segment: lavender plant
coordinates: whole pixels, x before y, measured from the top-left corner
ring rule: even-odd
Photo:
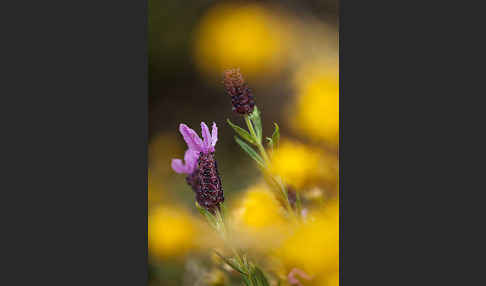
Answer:
[[[262,271],[254,264],[248,260],[246,255],[243,255],[231,245],[227,230],[225,223],[224,197],[221,179],[217,166],[217,162],[215,156],[215,146],[218,139],[217,131],[217,127],[214,122],[211,133],[205,123],[201,121],[201,125],[203,140],[195,131],[184,124],[180,124],[179,130],[184,139],[187,144],[188,148],[184,156],[184,162],[180,159],[173,159],[171,165],[174,171],[181,174],[186,174],[186,181],[191,187],[195,193],[196,205],[201,214],[205,216],[208,222],[216,231],[231,250],[234,257],[225,257],[221,254],[216,252],[222,259],[236,271],[241,274],[243,280],[247,286],[269,286],[268,281]]]
[[[221,181],[214,156],[215,147],[217,140],[217,125],[213,123],[211,134],[207,125],[203,122],[201,122],[202,135],[204,140],[202,140],[195,131],[184,124],[180,124],[179,130],[188,146],[188,150],[185,152],[184,163],[179,159],[172,159],[172,169],[178,173],[186,174],[186,181],[192,188],[196,196],[196,202],[212,214],[221,206],[218,205],[224,201],[223,191]]]
[[[219,174],[215,152],[215,146],[218,140],[218,127],[213,123],[211,132],[205,123],[201,122],[202,140],[195,131],[184,124],[180,124],[179,130],[188,146],[184,156],[184,162],[180,159],[173,159],[171,164],[174,171],[180,174],[185,174],[187,184],[191,187],[195,194],[196,207],[221,237],[232,253],[232,257],[226,257],[216,251],[223,261],[239,273],[247,286],[269,286],[268,281],[262,270],[249,260],[246,255],[233,247],[229,232],[227,231],[222,182]],[[300,198],[297,192],[288,189],[281,177],[269,171],[272,163],[271,155],[279,146],[280,133],[278,124],[274,123],[275,128],[271,137],[265,138],[269,154],[264,146],[261,116],[251,90],[238,69],[231,69],[224,72],[223,86],[226,93],[231,97],[232,110],[243,117],[246,124],[247,130],[233,123],[227,118],[228,124],[233,128],[237,135],[235,139],[238,145],[256,162],[268,184],[274,189],[278,199],[282,202],[290,218],[298,220],[301,212],[300,203]]]

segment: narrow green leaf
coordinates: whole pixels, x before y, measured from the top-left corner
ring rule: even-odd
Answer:
[[[247,276],[243,275],[245,276],[242,277],[244,282],[246,286],[252,286],[252,284]]]
[[[277,123],[274,123],[275,127],[275,129],[272,135],[272,141],[273,145],[275,148],[276,150],[279,146],[279,140],[280,138],[279,127]]]
[[[245,267],[248,271],[249,272],[251,271],[251,267],[249,265],[247,258],[247,254],[243,254],[242,256],[242,260]]]
[[[254,275],[258,281],[260,285],[265,286],[269,286],[268,280],[266,278],[262,271],[257,267],[255,267],[254,271]]]
[[[214,216],[216,220],[218,227],[218,231],[222,228],[224,227],[224,223],[222,215],[220,211],[218,210],[216,210],[216,212]]]
[[[247,274],[243,272],[237,264],[233,262],[229,259],[226,258],[218,252],[216,250],[215,252],[222,260],[236,271],[243,275],[245,275]]]
[[[267,141],[267,145],[270,149],[273,154],[273,144],[274,146],[272,138],[267,137],[265,138]]]
[[[267,144],[269,147],[273,147],[273,139],[269,137],[264,138],[267,140]]]
[[[269,283],[265,276],[261,276],[264,278],[262,278],[262,282],[263,286],[269,286]]]
[[[253,113],[250,115],[250,119],[253,124],[255,131],[256,135],[258,138],[259,142],[261,142],[262,136],[262,123],[260,113],[257,107],[255,106]]]
[[[257,285],[264,286],[269,286],[268,280],[267,279],[261,270],[257,266],[253,266],[251,274],[252,278],[253,276],[255,280],[257,284]]]
[[[253,275],[251,276],[249,277],[251,277],[251,281],[253,282],[255,286],[262,286],[260,282],[259,284],[259,280],[257,280],[257,278]]]
[[[227,118],[227,123],[234,129],[237,134],[243,138],[243,139],[252,144],[256,144],[252,137],[247,131],[240,127],[234,124],[228,119]]]
[[[263,160],[259,154],[251,147],[243,141],[236,136],[235,135],[235,140],[246,153],[253,159],[262,167],[264,167],[264,163]]]
[[[258,286],[262,286],[257,276],[256,275],[255,271],[253,267],[251,267],[251,270],[249,274],[250,279],[253,284],[253,285]]]
[[[213,228],[217,230],[218,229],[218,225],[214,217],[212,217],[212,215],[205,213],[205,216],[208,221],[208,222]]]
[[[223,221],[225,220],[227,216],[226,217],[227,213],[226,208],[224,203],[222,201],[220,204],[221,214]]]

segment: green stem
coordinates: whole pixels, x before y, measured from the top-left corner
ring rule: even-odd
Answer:
[[[299,214],[294,211],[292,207],[288,198],[288,194],[287,190],[284,185],[282,180],[279,176],[278,178],[275,178],[275,180],[281,191],[284,198],[285,204],[285,206],[288,212],[295,221],[298,221],[299,215]]]
[[[246,257],[242,258],[238,251],[230,243],[231,239],[228,238],[228,234],[224,218],[220,211],[216,209],[216,213],[214,214],[216,221],[214,228],[222,238],[225,244],[229,247],[233,254],[236,260],[236,265],[235,262],[231,262],[220,254],[216,252],[224,261],[237,271],[243,276],[243,280],[247,286],[259,286],[258,281],[253,278],[254,270],[254,265],[247,262]],[[268,280],[265,277],[262,278],[266,281]],[[260,275],[263,275],[260,269]],[[265,284],[268,285],[268,283]]]
[[[250,119],[248,115],[245,115],[244,118],[250,132],[250,133],[254,139],[257,139],[254,141],[258,142],[258,138],[257,137]]]
[[[262,139],[257,136],[250,119],[248,115],[245,115],[244,118],[251,135],[256,143],[256,145],[261,155],[264,159],[266,164],[268,165],[270,162],[270,160],[267,154],[265,149],[262,144],[261,140]]]
[[[223,240],[225,244],[226,244],[233,254],[237,260],[239,266],[240,266],[241,269],[243,265],[243,261],[240,255],[237,250],[233,247],[229,241],[227,227],[224,221],[223,216],[220,211],[221,210],[216,210],[216,214],[215,215],[217,219],[217,222],[218,226],[216,228],[216,230]]]
[[[244,116],[246,124],[251,135],[256,143],[256,145],[262,157],[264,158],[265,162],[265,168],[269,169],[270,160],[265,149],[262,144],[262,139],[257,136],[252,123],[248,115]],[[293,218],[298,219],[299,215],[299,214],[295,213],[291,206],[291,205],[288,198],[288,193],[286,188],[281,179],[282,178],[275,178],[274,176],[274,179],[277,183],[282,194],[284,198],[285,204],[285,206],[288,211],[293,217]]]

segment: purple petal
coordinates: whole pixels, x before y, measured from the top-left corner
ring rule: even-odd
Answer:
[[[213,148],[215,146],[218,139],[218,130],[215,122],[213,122],[212,129],[212,137],[211,144]]]
[[[186,165],[185,167],[180,159],[172,159],[171,165],[172,169],[177,173],[182,174],[184,173],[185,175],[187,172]]]
[[[183,137],[189,148],[190,149],[200,152],[203,151],[203,143],[201,139],[194,130],[190,129],[187,125],[183,124],[180,124],[179,129],[180,132]]]
[[[187,174],[189,174],[193,173],[196,168],[197,164],[197,160],[199,156],[199,153],[193,150],[189,149],[185,152],[184,159],[186,166]]]
[[[211,147],[211,134],[207,125],[203,122],[201,122],[201,125],[202,135],[204,139],[203,145],[204,147],[204,152],[206,153],[209,151],[213,151]]]

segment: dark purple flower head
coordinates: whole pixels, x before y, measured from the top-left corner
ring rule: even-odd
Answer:
[[[248,87],[244,80],[242,75],[238,69],[229,69],[224,72],[224,76],[223,83],[225,91],[232,99],[232,110],[237,113],[243,115],[247,115],[253,112],[255,104],[255,101],[251,91]]]
[[[200,190],[199,188],[196,192],[196,199],[199,205],[214,213],[216,209],[219,209],[219,204],[224,201],[223,190],[221,180],[217,166],[216,160],[214,156],[214,152],[208,153],[204,153],[202,151],[198,160],[198,178]]]

